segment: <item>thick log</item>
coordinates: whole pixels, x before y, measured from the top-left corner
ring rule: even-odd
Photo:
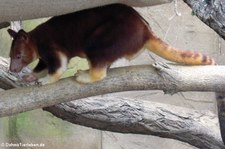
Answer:
[[[221,138],[218,125],[218,119],[216,115],[208,111],[200,111],[183,108],[165,104],[146,101],[138,100],[132,100],[127,98],[111,97],[93,97],[91,98],[83,99],[67,103],[64,103],[44,109],[50,112],[56,116],[72,123],[103,130],[118,132],[123,133],[134,133],[152,135],[179,140],[200,148],[215,149],[220,149],[224,148]]]
[[[62,0],[53,0],[55,1],[49,0],[9,0],[1,0],[0,3],[0,19],[2,22],[7,21],[13,21],[22,20],[33,19],[37,18],[54,16],[68,13],[80,10],[112,3],[123,3],[128,5],[141,7],[145,6],[149,6],[161,4],[170,2],[173,0]]]

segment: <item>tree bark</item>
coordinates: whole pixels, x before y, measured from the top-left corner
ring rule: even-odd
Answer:
[[[224,39],[225,39],[225,1],[223,0],[184,0],[184,2],[188,4],[191,8],[198,18],[210,27],[215,31]]]
[[[134,133],[143,134],[154,135],[166,138],[170,138],[186,142],[194,146],[201,148],[215,149],[217,148],[219,149],[224,148],[221,138],[218,125],[218,120],[216,115],[210,112],[192,110],[175,106],[158,103],[150,102],[139,100],[132,100],[127,98],[111,97],[94,97],[61,104],[43,109],[50,112],[56,116],[72,123],[103,130],[118,132],[123,133]]]
[[[39,1],[33,0],[1,0],[0,3],[0,19],[2,22],[7,21],[13,21],[22,20],[33,19],[37,18],[54,16],[68,13],[84,9],[112,3],[123,3],[128,5],[141,7],[145,6],[149,6],[161,4],[170,2],[173,0],[62,0],[53,0],[55,1],[49,0],[37,0]]]

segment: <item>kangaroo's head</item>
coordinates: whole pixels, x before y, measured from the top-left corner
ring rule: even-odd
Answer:
[[[10,29],[8,29],[8,33],[10,34],[13,39],[11,46],[10,55],[11,61],[9,70],[12,72],[18,73],[19,72],[26,66],[36,59],[38,54],[37,53],[37,49],[33,41],[28,33],[23,30],[16,32]]]

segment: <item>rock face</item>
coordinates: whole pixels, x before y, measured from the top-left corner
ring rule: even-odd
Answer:
[[[41,110],[35,110],[35,111],[24,113],[13,117],[0,119],[0,144],[6,142],[16,142],[45,144],[45,148],[66,149],[71,149],[71,146],[76,149],[137,149],[156,148],[154,149],[172,148],[193,149],[194,147],[178,141],[151,136],[142,135],[124,134],[105,132],[100,131],[71,124],[54,117],[50,114]],[[171,21],[170,19],[174,14],[174,8],[172,4],[168,4],[146,8],[139,8],[137,9],[150,24],[155,33],[164,40],[176,47],[186,49],[191,49],[201,51],[215,58],[218,64],[224,64],[224,51],[225,42],[220,37],[197,18],[191,15],[191,10],[183,2],[179,1],[178,6],[178,10],[183,14],[179,17],[174,17]],[[209,110],[215,112],[214,97],[214,93],[195,93],[197,92],[180,93],[172,96],[163,94],[162,92],[154,91],[143,91],[139,92],[131,92],[119,93],[103,96],[118,96],[136,98],[141,98],[144,100],[148,100],[170,104],[201,110]],[[128,65],[145,64],[153,63],[153,60],[146,51],[134,60],[131,61],[121,60],[114,64],[113,67]],[[10,44],[6,42],[5,44],[0,43],[1,55],[7,56],[8,53],[6,49],[9,49]],[[6,39],[10,41],[5,29],[0,31],[0,42]],[[152,54],[151,55],[156,59],[162,61],[162,59]],[[1,4],[4,0],[0,2]]]

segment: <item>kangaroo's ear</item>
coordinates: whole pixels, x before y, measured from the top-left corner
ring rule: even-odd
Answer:
[[[15,30],[10,29],[7,30],[9,34],[13,39],[16,35],[18,33],[14,31]]]
[[[28,33],[26,32],[22,29],[21,30],[20,29],[18,33],[19,39],[26,41],[28,40]]]

